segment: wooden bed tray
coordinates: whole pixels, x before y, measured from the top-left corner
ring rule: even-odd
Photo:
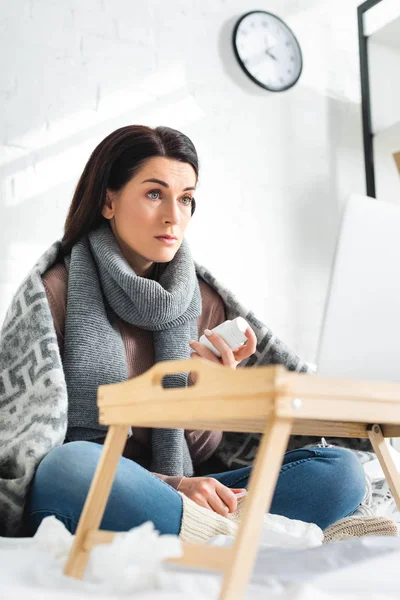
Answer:
[[[223,579],[220,600],[242,599],[255,561],[265,512],[269,510],[284,454],[291,434],[369,438],[387,479],[399,510],[400,506],[400,479],[384,438],[400,437],[400,383],[361,381],[307,375],[288,371],[281,365],[231,369],[201,359],[159,362],[145,373],[126,382],[100,386],[98,392],[99,421],[109,427],[103,451],[87,497],[64,574],[78,578],[83,576],[93,545],[111,542],[115,534],[99,529],[120,457],[126,442],[129,426],[253,432],[263,433],[254,464],[240,526],[232,547],[213,547],[197,544],[183,543],[183,557],[170,561],[182,565],[223,571]],[[197,384],[186,388],[165,389],[160,385],[165,375],[192,371],[197,374]]]

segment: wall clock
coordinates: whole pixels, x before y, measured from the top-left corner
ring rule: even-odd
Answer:
[[[302,56],[300,46],[295,36],[289,27],[277,16],[269,12],[256,10],[245,14],[236,23],[233,34],[233,44],[236,57],[244,72],[258,85],[270,91],[279,92],[291,88],[298,80],[302,71]]]

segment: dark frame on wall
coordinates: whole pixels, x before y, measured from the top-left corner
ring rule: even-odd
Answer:
[[[360,67],[361,89],[362,113],[363,145],[364,143],[364,158],[366,185],[366,192],[368,196],[376,198],[375,175],[373,144],[373,139],[374,135],[372,131],[371,118],[370,86],[369,79],[368,54],[368,47],[367,38],[364,33],[364,24],[363,17],[366,12],[383,0],[367,0],[358,7],[358,25],[359,47]]]

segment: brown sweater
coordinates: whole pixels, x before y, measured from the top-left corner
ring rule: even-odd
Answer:
[[[138,375],[148,370],[154,363],[154,352],[152,332],[143,330],[122,320],[118,320],[120,330],[126,353],[129,379]],[[54,322],[61,358],[63,358],[64,334],[67,300],[68,278],[67,270],[62,263],[58,263],[49,269],[42,277]],[[224,305],[219,295],[206,283],[199,278],[199,283],[202,300],[202,313],[198,320],[199,337],[206,328],[212,329],[225,320]],[[185,434],[189,449],[194,465],[201,463],[213,454],[221,440],[222,432],[197,431],[186,430]],[[151,428],[132,428],[132,435],[127,441],[123,455],[149,469],[151,459]],[[156,475],[177,489],[183,477],[173,477],[157,474]],[[105,439],[98,439],[98,443],[103,443]]]

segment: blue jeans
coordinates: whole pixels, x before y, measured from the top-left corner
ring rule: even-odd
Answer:
[[[365,479],[363,470],[357,458],[348,450],[340,448],[314,448],[290,451],[285,454],[273,499],[270,512],[306,522],[313,522],[324,529],[334,522],[354,512],[365,494]],[[66,444],[51,451],[41,462],[36,472],[26,510],[26,517],[29,534],[33,535],[41,522],[47,516],[53,515],[63,522],[70,532],[74,533],[103,447],[98,443],[79,441]],[[149,520],[153,522],[157,530],[163,534],[179,534],[182,515],[182,499],[176,490],[131,460],[121,457],[101,525],[102,530],[126,531]],[[246,487],[251,473],[251,466],[212,475],[229,488]]]

